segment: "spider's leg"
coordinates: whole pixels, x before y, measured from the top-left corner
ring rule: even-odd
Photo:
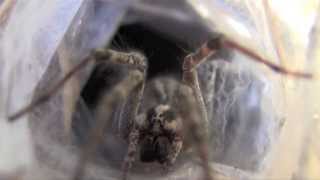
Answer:
[[[90,158],[90,156],[94,153],[96,149],[98,144],[100,144],[103,139],[104,130],[106,125],[111,117],[113,107],[117,104],[117,102],[125,99],[133,89],[143,83],[144,77],[143,73],[138,70],[132,70],[126,78],[114,87],[111,91],[104,94],[101,101],[103,105],[98,106],[96,116],[96,122],[90,130],[87,145],[83,148],[76,166],[73,178],[73,180],[79,180],[83,177],[85,168],[87,163]]]
[[[129,141],[128,150],[122,166],[122,174],[123,172],[122,178],[123,180],[127,180],[127,176],[130,169],[132,165],[132,164],[135,160],[134,158],[137,151],[138,143],[140,135],[139,131],[137,128],[133,128],[130,133],[129,136]]]
[[[109,49],[99,49],[94,51],[68,72],[62,79],[58,81],[58,83],[54,85],[46,92],[38,98],[32,101],[32,102],[13,114],[8,117],[8,120],[12,122],[31,111],[36,107],[46,102],[64,86],[66,82],[70,80],[73,76],[93,60],[96,63],[105,62],[109,62],[121,64],[128,64],[133,66],[142,71],[145,71],[147,64],[145,59],[142,54],[136,53],[125,53],[119,52]]]
[[[235,42],[230,40],[225,39],[221,41],[221,45],[224,47],[235,49],[239,51],[245,55],[249,57],[251,57],[252,60],[263,64],[270,68],[272,70],[276,72],[281,74],[288,75],[295,77],[302,78],[312,78],[313,76],[311,73],[301,72],[287,69],[271,62],[258,55],[246,48],[240,45]]]
[[[205,127],[208,127],[208,120],[206,107],[204,101],[199,84],[198,75],[196,69],[200,64],[207,60],[207,57],[217,52],[217,51],[220,47],[219,41],[215,40],[213,40],[206,43],[194,53],[192,53],[185,57],[184,60],[182,70],[183,68],[183,73],[182,82],[191,87],[193,91],[196,98],[197,103],[200,108],[202,119],[203,120],[201,120]]]
[[[199,155],[205,176],[205,180],[212,180],[211,171],[209,161],[209,152],[208,136],[207,131],[203,130],[207,128],[202,122],[203,118],[200,112],[201,107],[199,107],[193,91],[191,88],[183,84],[179,89],[176,102],[179,107],[180,114],[183,121],[184,136],[189,136],[192,141],[194,147]],[[192,132],[188,131],[192,129]]]
[[[111,63],[128,65],[132,66],[144,72],[146,70],[147,66],[147,64],[146,57],[141,54],[142,53],[136,52],[128,52],[130,53],[116,51],[111,49],[97,49],[97,50],[93,52],[93,54],[96,59],[97,63],[101,62],[102,63]]]
[[[143,94],[144,90],[144,84],[145,74],[147,66],[146,59],[142,54],[134,52],[128,53],[120,52],[109,49],[98,50],[93,53],[97,63],[111,63],[128,65],[134,67],[134,70],[131,70],[128,75],[124,80],[114,87],[114,89],[104,95],[102,99],[97,107],[96,114],[95,112],[97,121],[89,135],[88,141],[88,145],[84,149],[80,157],[80,159],[77,165],[75,174],[74,179],[79,179],[82,177],[86,162],[88,161],[91,153],[95,151],[97,145],[102,141],[103,135],[103,131],[107,123],[111,116],[111,111],[117,102],[125,100],[129,95],[133,95],[133,99],[131,101],[131,108],[128,113],[129,142],[128,156],[127,154],[128,161],[123,162],[128,164],[128,168],[124,168],[125,177],[133,161],[133,156],[136,150],[138,141],[139,134],[137,131],[135,123]]]
[[[141,102],[142,97],[144,92],[144,79],[141,84],[135,87],[130,93],[130,98],[131,96],[130,103],[131,107],[127,113],[128,122],[126,127],[128,128],[129,133],[125,132],[124,135],[125,138],[128,138],[129,144],[127,153],[122,166],[123,176],[122,178],[125,180],[134,160],[135,152],[136,154],[139,138],[139,131],[136,123],[138,116],[138,112]],[[133,52],[129,53],[119,52],[109,49],[107,53],[108,57],[111,60],[107,62],[121,64],[130,65],[139,70],[143,73],[144,77],[146,73],[147,63],[146,58],[141,54],[137,52]],[[96,55],[97,59],[100,59],[99,56],[103,59],[106,58],[105,55],[106,51],[96,51]]]
[[[209,56],[213,55],[215,53],[221,48],[220,37],[207,42],[200,47],[195,53],[192,53],[185,57],[183,64],[183,77],[182,82],[187,85],[192,89],[195,99],[195,103],[191,103],[191,99],[189,100],[190,108],[194,110],[195,106],[199,107],[200,117],[191,118],[190,123],[194,130],[193,135],[196,140],[193,142],[197,143],[198,150],[203,166],[207,179],[211,179],[209,161],[209,154],[208,147],[209,149],[208,140],[209,134],[208,130],[209,124],[207,110],[199,84],[198,75],[196,69],[199,65],[207,60]],[[180,92],[187,91],[184,90]]]
[[[128,115],[128,123],[127,128],[128,126],[129,135],[125,138],[128,138],[128,142],[129,142],[127,153],[123,162],[122,169],[123,175],[122,179],[125,180],[127,179],[127,175],[135,159],[134,158],[135,155],[137,150],[140,134],[137,123],[137,119],[140,118],[145,118],[145,116],[139,116],[138,118],[138,112],[143,94],[144,90],[144,81],[143,83],[132,90],[132,94],[133,94],[131,102],[132,108],[129,110]]]
[[[138,52],[128,52],[130,53],[116,51],[111,49],[98,49],[93,53],[95,58],[97,59],[97,63],[106,63],[121,64],[130,66],[142,72],[144,77],[146,76],[147,65],[147,61],[145,56]],[[145,82],[143,80],[142,84],[133,89],[130,93],[130,105],[131,106],[126,113],[128,119],[126,128],[128,129],[128,132],[123,132],[123,134],[122,134],[124,138],[128,138],[130,132],[134,125],[135,118],[137,117],[142,98],[144,91]]]
[[[130,107],[125,109],[126,111],[126,120],[123,120],[123,122],[118,122],[125,125],[125,131],[121,130],[123,131],[120,130],[120,132],[123,138],[127,139],[131,139],[129,137],[132,130],[136,128],[136,121],[138,114],[139,109],[141,104],[144,92],[144,90],[145,82],[143,81],[140,85],[134,88],[130,94],[127,103],[129,103]],[[145,73],[143,70],[143,74],[145,78]],[[119,125],[122,126],[124,125]]]
[[[138,112],[143,94],[144,90],[144,82],[141,83],[143,84],[141,84],[132,90],[132,98],[131,102],[132,108],[131,107],[128,113],[128,125],[126,126],[128,129],[129,133],[128,135],[124,134],[125,138],[128,138],[128,142],[129,142],[127,153],[123,162],[122,169],[123,175],[122,179],[125,180],[127,179],[127,175],[135,159],[134,158],[135,155],[137,150],[140,134],[137,123],[137,119],[140,118],[145,118],[145,116],[138,116]]]
[[[46,102],[63,87],[67,81],[71,79],[71,77],[75,74],[80,70],[85,67],[86,67],[87,64],[94,60],[95,59],[91,56],[89,56],[86,58],[77,65],[70,71],[56,84],[52,87],[45,93],[38,98],[34,100],[29,104],[24,107],[18,111],[19,112],[14,113],[8,117],[8,120],[12,122],[16,120],[27,113],[31,111],[36,107]]]

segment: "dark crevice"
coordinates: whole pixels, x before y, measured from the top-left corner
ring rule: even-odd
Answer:
[[[121,26],[111,43],[110,48],[121,51],[138,51],[143,53],[148,58],[148,64],[147,79],[151,79],[157,76],[164,75],[171,75],[181,78],[181,68],[183,59],[188,53],[186,49],[191,49],[185,43],[176,41],[142,25],[137,24]],[[97,100],[100,96],[102,92],[108,89],[121,80],[126,74],[126,68],[123,66],[102,67],[97,65],[82,92],[82,96],[88,106],[94,106]]]

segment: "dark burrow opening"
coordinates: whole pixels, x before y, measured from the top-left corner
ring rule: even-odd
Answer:
[[[191,46],[184,42],[179,41],[153,30],[143,25],[137,24],[127,25],[121,26],[111,42],[110,47],[115,50],[128,52],[131,51],[136,51],[140,52],[146,56],[148,61],[148,65],[147,78],[148,80],[158,76],[169,75],[179,78],[181,77],[182,68],[181,70],[183,60],[186,55],[191,52]],[[119,67],[116,71],[114,67],[108,68],[95,67],[87,83],[84,87],[81,94],[84,100],[88,106],[95,106],[97,100],[100,96],[102,92],[108,89],[114,85],[114,83],[120,80],[117,76],[122,76],[123,73],[119,72],[121,67]],[[108,79],[108,81],[102,80],[108,77],[113,77]]]

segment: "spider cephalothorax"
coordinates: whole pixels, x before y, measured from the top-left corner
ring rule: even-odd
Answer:
[[[162,104],[157,106],[150,109],[147,113],[145,120],[141,123],[139,127],[140,135],[139,142],[140,140],[140,160],[143,162],[150,162],[157,161],[162,164],[169,165],[173,164],[181,149],[182,145],[182,135],[181,130],[182,126],[180,117],[178,117],[176,113],[169,105],[164,105]]]

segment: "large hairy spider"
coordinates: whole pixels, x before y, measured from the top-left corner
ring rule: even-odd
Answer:
[[[310,74],[289,71],[279,66],[275,65],[233,42],[222,37],[218,37],[207,42],[194,53],[190,54],[184,58],[182,69],[183,73],[181,81],[170,78],[160,78],[148,83],[145,91],[145,81],[147,66],[146,57],[137,52],[124,53],[107,48],[95,50],[71,71],[56,85],[48,92],[18,112],[9,117],[9,120],[13,121],[42,103],[46,101],[63,86],[66,81],[89,62],[93,61],[98,65],[103,65],[116,64],[129,66],[127,76],[107,93],[103,94],[100,99],[100,103],[95,112],[96,122],[91,129],[87,143],[82,150],[75,172],[73,179],[82,179],[85,166],[91,155],[102,141],[104,131],[109,119],[111,119],[112,110],[119,101],[124,101],[130,96],[131,109],[128,113],[128,117],[126,125],[126,130],[121,135],[128,141],[128,150],[123,162],[123,179],[127,179],[128,172],[134,162],[136,154],[139,154],[141,162],[157,162],[168,168],[175,163],[177,157],[185,145],[187,140],[190,141],[200,158],[206,179],[212,179],[209,163],[208,138],[208,121],[207,112],[202,93],[198,83],[197,67],[215,53],[223,48],[232,48],[236,49],[255,60],[264,64],[274,70],[278,72],[290,75],[309,78]],[[158,101],[147,105],[142,103],[145,94],[151,91]],[[142,106],[147,106],[144,111],[141,111]]]
[[[183,83],[171,78],[159,78],[147,84],[146,93],[153,93],[154,100],[142,101],[145,97],[145,76],[147,65],[146,58],[141,54],[137,52],[131,52],[127,53],[115,51],[110,49],[101,49],[94,52],[93,56],[98,63],[117,64],[129,65],[127,77],[114,87],[111,91],[102,96],[95,112],[96,125],[92,128],[94,132],[91,133],[94,138],[90,138],[88,147],[94,147],[102,142],[97,142],[91,141],[101,139],[103,130],[107,123],[106,119],[111,119],[111,114],[113,109],[119,101],[125,100],[129,96],[131,97],[130,102],[131,107],[128,113],[125,131],[121,131],[121,135],[128,143],[128,150],[123,163],[123,179],[127,179],[127,174],[133,163],[138,152],[142,162],[157,162],[163,165],[166,170],[173,165],[183,146],[185,137],[184,129],[194,129],[195,131],[192,136],[197,145],[205,166],[207,179],[211,179],[209,172],[208,158],[206,138],[207,134],[207,130],[203,131],[207,126],[208,122],[205,109],[202,112],[200,107],[204,107],[204,103],[199,88],[198,82],[193,80],[196,76],[193,70],[194,67],[187,63],[188,59],[184,68]],[[77,169],[75,180],[82,176],[84,158]],[[198,93],[195,99],[192,88]],[[147,110],[141,112],[142,108]]]

